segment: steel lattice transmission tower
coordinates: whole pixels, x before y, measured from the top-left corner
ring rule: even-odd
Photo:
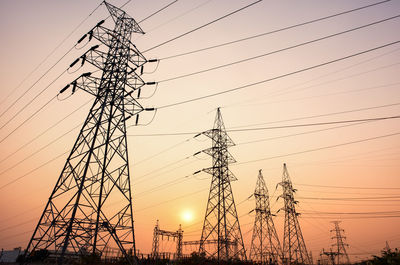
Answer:
[[[285,213],[284,233],[283,246],[283,250],[284,264],[312,264],[312,261],[309,256],[306,247],[298,220],[299,213],[296,212],[295,206],[298,202],[294,198],[294,194],[296,190],[293,187],[287,169],[286,164],[284,164],[283,169],[283,173],[282,182],[278,183],[283,187],[283,194],[278,197],[284,198],[284,205],[283,209]]]
[[[255,218],[252,237],[250,253],[250,259],[260,264],[277,264],[282,258],[282,252],[279,239],[275,228],[270,209],[269,194],[261,169],[260,168],[254,194],[256,204],[255,211]]]
[[[335,236],[331,237],[337,242],[331,245],[337,249],[336,262],[337,260],[336,264],[350,264],[349,256],[348,255],[345,247],[349,245],[343,242],[346,237],[342,235],[342,231],[344,234],[344,230],[339,227],[339,225],[340,221],[333,221],[332,223],[335,225],[335,229],[334,229],[330,231],[335,233]]]
[[[95,96],[94,102],[76,140],[30,240],[25,254],[28,259],[40,250],[46,250],[60,265],[77,256],[90,255],[99,257],[110,248],[118,248],[129,263],[136,262],[128,257],[135,254],[135,244],[130,176],[128,157],[126,129],[126,120],[136,115],[145,109],[137,102],[141,87],[146,84],[135,71],[144,65],[147,60],[130,41],[132,33],[144,33],[136,21],[119,8],[104,2],[114,23],[113,30],[103,26],[104,21],[100,22],[79,40],[78,44],[85,38],[98,40],[101,44],[92,47],[73,63],[71,67],[81,60],[82,65],[86,62],[99,69],[100,75],[96,77],[90,73],[84,73],[59,92],[63,93],[71,85],[73,94],[77,88]]]
[[[212,157],[212,167],[203,169],[203,171],[212,175],[212,179],[202,232],[199,249],[200,253],[204,253],[208,256],[219,260],[246,259],[246,254],[233,195],[231,185],[231,181],[236,180],[236,178],[228,168],[228,164],[236,162],[228,150],[228,147],[234,146],[233,142],[227,134],[222,118],[220,109],[218,107],[213,129],[202,133],[212,139],[212,147],[202,151]]]

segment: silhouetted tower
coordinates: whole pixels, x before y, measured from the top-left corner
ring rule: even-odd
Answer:
[[[254,196],[256,204],[255,211],[256,212],[253,230],[250,253],[250,259],[260,264],[278,264],[282,257],[282,252],[279,239],[276,231],[272,217],[273,215],[270,210],[269,193],[262,174],[262,170],[260,168],[254,193]]]
[[[213,129],[201,133],[212,139],[212,147],[203,151],[212,157],[212,167],[203,169],[203,171],[212,175],[212,179],[202,232],[199,249],[200,253],[204,253],[208,256],[221,260],[239,259],[246,260],[246,255],[244,245],[233,195],[231,184],[236,178],[227,166],[236,161],[228,151],[228,147],[234,146],[233,142],[226,132],[222,118],[220,109],[218,107]]]
[[[323,255],[327,256],[329,261],[330,261],[331,265],[338,265],[335,263],[335,259],[338,255],[338,252],[334,251],[332,251],[332,249],[329,251],[325,251],[324,248],[321,255]]]
[[[298,202],[294,198],[295,189],[293,189],[292,183],[289,176],[287,169],[286,164],[284,164],[282,182],[278,184],[281,185],[283,189],[283,194],[278,197],[284,198],[284,207],[282,208],[285,212],[284,235],[283,246],[283,250],[284,264],[313,264],[308,254],[301,230],[298,220],[299,213],[296,212],[295,206]]]
[[[162,240],[165,235],[169,241],[169,238],[171,238],[175,241],[176,239],[176,253],[175,253],[173,258],[178,259],[182,257],[183,235],[183,231],[181,227],[181,225],[179,225],[179,229],[176,231],[171,231],[161,230],[159,227],[159,221],[157,220],[156,226],[155,226],[153,234],[152,253],[151,257],[156,258],[160,258],[159,246],[160,240],[160,235],[162,238]]]
[[[38,250],[47,250],[60,265],[72,256],[90,255],[101,257],[106,248],[117,248],[130,264],[136,262],[129,257],[135,254],[135,244],[130,173],[129,169],[126,130],[126,121],[131,117],[136,116],[136,124],[139,112],[146,110],[137,101],[141,87],[146,84],[135,71],[144,65],[147,61],[130,40],[132,33],[144,33],[136,21],[119,8],[104,2],[113,21],[113,30],[103,26],[104,20],[100,22],[77,42],[82,42],[85,38],[89,40],[96,39],[100,44],[92,47],[69,66],[74,67],[80,60],[82,65],[87,62],[100,71],[85,73],[81,75],[60,91],[61,94],[71,86],[73,94],[78,88],[94,96],[94,102],[76,140],[30,240],[25,254],[28,259]]]
[[[344,230],[339,227],[339,225],[340,221],[335,221],[331,222],[335,225],[335,229],[334,229],[330,231],[336,233],[334,234],[336,235],[331,238],[337,241],[332,246],[337,248],[336,264],[350,264],[349,256],[348,255],[346,249],[347,244],[344,243],[344,240],[346,237],[342,235],[342,231],[344,234]]]
[[[159,258],[159,238],[158,234],[159,228],[159,220],[157,220],[156,224],[153,231],[153,237],[152,248],[152,252],[151,256],[154,258]]]

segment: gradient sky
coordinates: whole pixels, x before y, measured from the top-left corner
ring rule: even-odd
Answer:
[[[210,146],[211,142],[205,138],[193,139],[193,135],[149,136],[160,133],[201,132],[212,127],[216,108],[221,107],[226,128],[250,128],[392,116],[400,115],[400,45],[398,44],[330,65],[219,96],[160,110],[155,114],[147,113],[140,116],[140,121],[148,126],[129,127],[129,152],[134,198],[135,228],[137,247],[143,253],[150,253],[154,225],[159,218],[161,229],[174,230],[182,223],[185,240],[199,240],[211,178],[205,174],[191,175],[195,171],[210,166],[211,160],[205,155],[193,157],[194,153]],[[254,207],[254,199],[246,200],[253,192],[258,172],[262,168],[271,196],[272,211],[276,212],[284,204],[276,199],[283,191],[276,187],[282,176],[282,164],[286,163],[297,193],[300,222],[307,247],[316,259],[322,248],[330,249],[332,220],[342,220],[352,261],[380,253],[387,239],[391,247],[400,247],[399,213],[385,218],[375,212],[399,211],[400,181],[400,135],[293,155],[289,154],[371,138],[400,132],[399,119],[391,119],[337,128],[333,125],[240,132],[229,134],[237,145],[229,150],[238,162],[230,167],[239,180],[232,184],[244,240],[249,252],[253,214],[248,214]],[[0,144],[0,248],[8,249],[20,246],[25,248],[64,163],[88,111],[89,105],[85,105],[62,122],[23,148],[19,149],[65,116],[91,99],[89,95],[79,91],[67,99],[53,102]],[[104,6],[99,7],[66,41],[62,41],[99,5],[100,1],[1,0],[0,5],[0,34],[2,41],[0,52],[0,113],[4,111],[74,45],[76,41],[99,21],[108,16]],[[157,107],[275,77],[399,40],[400,19],[393,20],[298,48],[201,74],[160,83],[153,97],[140,101],[145,107]],[[161,61],[159,66],[147,64],[143,78],[147,81],[160,81],[280,49],[400,14],[400,1],[389,2],[327,20],[203,52]],[[264,1],[207,27],[143,54],[149,59],[166,57],[278,29],[376,2],[355,0],[321,1]],[[133,37],[132,41],[142,51],[246,5],[252,1],[208,0],[204,1],[181,0],[140,25],[147,34]],[[16,104],[0,117],[0,140],[5,137],[79,74],[64,74],[53,83],[35,101],[14,118],[15,114],[46,87],[93,43],[81,50],[73,49]],[[123,9],[138,21],[166,5],[167,1],[145,1],[132,0]],[[283,216],[281,211],[275,219],[275,225],[281,238],[283,234]],[[379,108],[311,118],[307,117],[381,106],[394,104]],[[28,75],[61,42],[61,46],[33,73]],[[317,212],[344,213],[372,212],[359,215],[323,214]],[[145,96],[151,96],[155,88],[149,86],[143,91]],[[389,197],[384,199],[353,200],[358,197]],[[185,211],[193,214],[193,220],[183,218]],[[110,1],[119,7],[126,1]],[[308,185],[338,186],[343,188],[308,186]],[[171,243],[164,242],[163,248],[171,247]],[[335,198],[335,200],[322,200],[317,198]],[[331,130],[309,132],[327,128]],[[20,177],[18,181],[2,187]]]

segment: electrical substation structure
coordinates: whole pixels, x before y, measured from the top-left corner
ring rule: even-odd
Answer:
[[[64,264],[84,256],[92,256],[99,258],[111,248],[117,248],[122,256],[131,264],[135,263],[135,244],[131,182],[128,159],[126,121],[132,117],[136,117],[136,125],[139,113],[146,110],[138,102],[141,88],[146,84],[136,72],[148,61],[130,40],[132,33],[144,33],[136,21],[119,8],[104,2],[114,23],[113,30],[103,26],[104,21],[100,22],[77,42],[81,42],[87,37],[89,41],[95,38],[99,43],[88,50],[79,58],[72,63],[70,68],[80,61],[82,66],[86,61],[99,70],[100,74],[84,73],[59,92],[63,93],[71,86],[73,94],[78,88],[94,96],[94,102],[76,140],[30,240],[25,253],[27,263],[39,251],[45,251],[58,264]]]
[[[312,260],[311,260],[307,251],[306,247],[298,220],[299,213],[296,212],[295,206],[297,203],[294,198],[294,194],[296,191],[293,186],[285,163],[283,169],[283,175],[282,180],[279,184],[283,189],[283,194],[279,196],[284,199],[284,205],[283,209],[285,213],[284,231],[283,250],[283,264],[287,265],[294,264],[312,264]]]
[[[156,226],[155,226],[153,234],[152,251],[151,255],[153,259],[165,258],[163,259],[167,258],[170,259],[169,255],[165,255],[165,253],[160,253],[159,247],[160,243],[160,236],[162,240],[165,235],[169,241],[169,238],[172,238],[175,242],[176,240],[176,251],[174,254],[173,259],[180,259],[182,256],[183,235],[183,231],[181,227],[181,225],[179,225],[179,229],[177,231],[173,231],[161,230],[159,226],[159,221],[157,220]]]
[[[219,260],[233,260],[235,259],[246,260],[246,254],[233,195],[231,184],[236,178],[229,169],[228,165],[236,161],[228,151],[228,147],[234,146],[233,142],[226,132],[220,109],[218,107],[213,129],[203,132],[202,134],[212,139],[212,147],[202,151],[212,157],[212,167],[203,169],[204,172],[212,175],[212,179],[202,232],[199,248],[199,252],[204,254],[209,257]]]
[[[279,238],[276,231],[272,217],[274,217],[270,210],[269,193],[261,170],[260,168],[257,180],[254,195],[256,206],[254,210],[256,215],[255,216],[250,252],[249,259],[260,264],[278,264],[282,259],[282,250],[280,244]]]
[[[349,245],[343,242],[347,238],[341,233],[345,231],[341,229],[339,225],[340,221],[335,221],[331,222],[335,225],[335,228],[330,231],[335,233],[335,235],[331,238],[337,241],[332,245],[337,251],[336,260],[336,264],[350,264],[349,256],[348,255],[345,247]]]

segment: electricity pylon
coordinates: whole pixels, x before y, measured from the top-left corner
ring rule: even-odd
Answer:
[[[346,237],[342,235],[342,231],[344,234],[344,230],[339,227],[339,225],[340,221],[334,221],[332,223],[335,225],[335,229],[334,229],[330,231],[335,233],[335,236],[332,237],[332,239],[336,240],[336,243],[332,244],[333,247],[336,247],[337,251],[336,260],[336,264],[350,264],[349,256],[348,255],[346,249],[347,244],[344,243],[344,240]]]
[[[226,132],[222,118],[220,109],[218,107],[213,129],[201,133],[212,139],[212,147],[202,151],[212,157],[212,167],[203,169],[203,171],[212,175],[212,179],[202,232],[199,249],[199,253],[204,253],[208,256],[219,260],[246,259],[246,254],[233,195],[230,182],[237,179],[229,169],[228,164],[236,162],[228,151],[228,147],[234,146],[233,142]]]
[[[250,259],[260,264],[278,264],[282,257],[282,252],[279,239],[275,228],[270,209],[269,194],[265,181],[262,174],[262,170],[260,168],[254,194],[256,203],[255,212],[256,213],[253,230],[250,253]]]
[[[135,71],[144,65],[147,61],[130,40],[132,33],[144,33],[136,21],[119,8],[104,2],[113,20],[113,30],[103,26],[104,21],[100,22],[79,40],[78,44],[86,38],[90,40],[95,39],[101,43],[92,47],[70,65],[72,67],[81,60],[81,65],[87,62],[99,69],[99,77],[89,72],[81,75],[59,92],[62,93],[72,86],[72,94],[77,88],[95,96],[94,102],[76,140],[30,240],[25,255],[27,261],[39,251],[46,251],[59,265],[79,256],[91,255],[100,258],[107,247],[117,248],[130,264],[136,261],[130,257],[135,254],[135,244],[131,188],[127,146],[126,121],[131,117],[136,116],[136,124],[139,112],[146,110],[137,101],[141,87],[146,84]]]
[[[300,214],[296,212],[295,206],[298,202],[294,198],[294,194],[296,191],[293,187],[287,169],[286,164],[284,164],[283,169],[283,173],[282,182],[278,183],[283,187],[283,194],[278,197],[284,198],[284,207],[282,208],[285,212],[284,235],[283,246],[283,250],[284,264],[313,264],[308,254],[301,230],[300,225],[297,218]]]

